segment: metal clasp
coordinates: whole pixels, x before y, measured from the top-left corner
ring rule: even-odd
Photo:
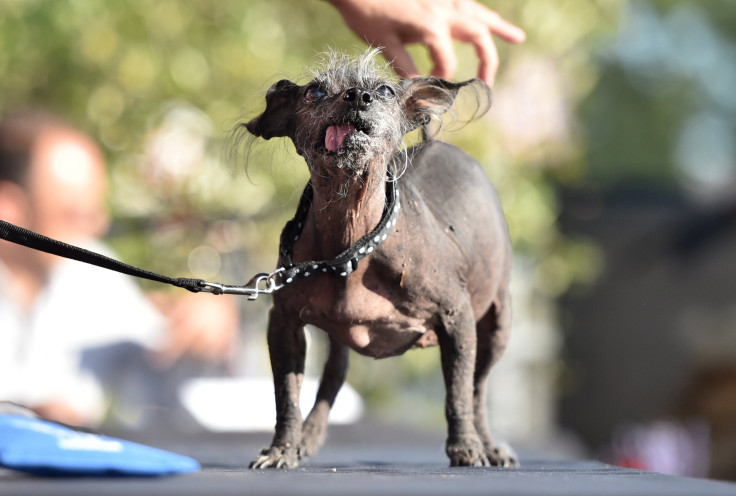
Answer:
[[[280,277],[280,273],[286,269],[284,267],[280,267],[267,276],[266,278],[270,292],[273,292],[279,290],[284,287],[284,283],[277,283],[276,280],[277,277]]]
[[[201,292],[214,294],[215,295],[225,294],[226,286],[222,284],[214,282],[201,281],[199,284]]]
[[[210,282],[204,281],[200,282],[201,292],[205,292],[217,295],[227,294],[246,295],[249,301],[256,300],[259,295],[264,294],[271,294],[275,291],[280,289],[285,285],[277,283],[276,278],[285,268],[280,268],[271,273],[260,273],[255,275],[248,283],[243,286],[230,286],[215,282]]]

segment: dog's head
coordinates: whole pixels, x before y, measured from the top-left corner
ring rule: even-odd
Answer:
[[[437,119],[451,107],[460,89],[466,86],[472,86],[485,96],[490,96],[490,90],[482,81],[475,79],[459,83],[453,83],[434,77],[422,77],[398,81],[392,77],[387,69],[378,66],[373,60],[379,50],[372,50],[357,58],[331,55],[325,69],[321,70],[306,85],[299,85],[284,79],[273,85],[267,92],[265,112],[244,125],[251,134],[266,139],[277,137],[289,137],[294,142],[296,149],[306,160],[312,172],[324,177],[332,177],[338,174],[361,175],[384,169],[406,133]]]

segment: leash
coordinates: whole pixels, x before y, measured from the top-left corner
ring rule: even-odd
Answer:
[[[344,278],[358,267],[358,262],[374,251],[386,238],[395,225],[400,208],[399,193],[394,181],[386,182],[387,200],[381,220],[376,228],[332,260],[302,262],[294,264],[292,260],[293,245],[299,239],[312,201],[313,193],[311,182],[308,183],[301,197],[295,217],[285,225],[281,235],[280,250],[280,258],[281,266],[271,273],[259,273],[244,285],[229,285],[192,278],[174,278],[152,272],[121,262],[101,254],[59,241],[4,221],[0,219],[0,238],[29,248],[96,266],[128,275],[175,286],[196,293],[203,292],[217,295],[226,294],[245,295],[250,300],[255,300],[260,294],[270,294],[297,280],[321,273],[329,273]]]
[[[258,274],[244,286],[230,286],[219,283],[190,278],[173,278],[132,266],[95,252],[56,240],[4,221],[0,219],[0,238],[29,248],[104,268],[132,276],[167,284],[186,289],[194,293],[205,292],[216,294],[235,294],[246,295],[251,299],[256,299],[259,294],[268,294],[273,292],[272,284],[266,282],[269,274]]]

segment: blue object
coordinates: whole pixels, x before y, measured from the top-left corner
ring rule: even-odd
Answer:
[[[15,415],[0,414],[0,466],[24,472],[40,475],[91,475],[98,476],[113,475],[154,476],[198,471],[200,467],[197,461],[191,458],[140,444],[100,435],[79,432],[58,424],[38,419]]]

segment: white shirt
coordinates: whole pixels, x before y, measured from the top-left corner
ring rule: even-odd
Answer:
[[[99,419],[104,411],[105,403],[102,384],[94,371],[82,367],[81,359],[84,352],[94,348],[126,342],[133,343],[149,348],[157,348],[162,339],[166,324],[165,319],[145,296],[131,277],[76,261],[64,260],[57,265],[50,276],[49,282],[37,299],[31,311],[27,313],[8,292],[10,287],[8,270],[0,263],[0,399],[30,405],[57,400],[61,400],[88,416]],[[87,243],[86,248],[99,252],[107,251],[101,243]]]

